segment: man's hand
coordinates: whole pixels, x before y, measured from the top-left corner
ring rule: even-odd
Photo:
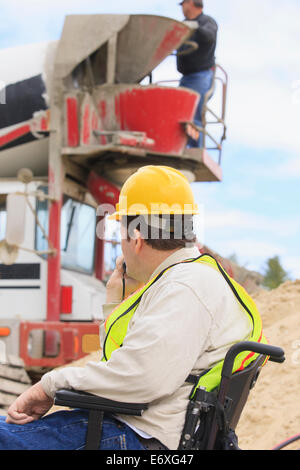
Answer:
[[[53,403],[53,399],[46,395],[40,383],[40,381],[22,394],[17,399],[10,407],[8,411],[8,415],[5,421],[10,424],[16,424],[21,425],[26,424],[39,419],[52,407]]]
[[[106,303],[120,303],[123,299],[122,300],[123,288],[123,275],[125,282],[125,298],[130,295],[143,285],[141,282],[129,277],[123,270],[124,256],[119,256],[116,261],[116,267],[109,280],[106,286]]]

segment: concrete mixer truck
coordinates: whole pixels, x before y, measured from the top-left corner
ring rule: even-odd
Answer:
[[[152,83],[151,72],[167,57],[187,41],[192,31],[190,26],[169,18],[147,15],[76,15],[66,17],[61,37],[58,41],[0,51],[0,62],[6,66],[1,79],[5,86],[1,91],[0,124],[0,354],[20,358],[28,370],[53,368],[75,360],[99,348],[98,329],[102,316],[102,305],[105,301],[105,249],[110,241],[105,239],[105,211],[99,212],[99,207],[115,207],[123,182],[140,167],[149,164],[164,164],[181,170],[192,181],[222,181],[220,154],[225,136],[225,111],[227,78],[221,67],[216,67],[214,87],[219,79],[222,93],[220,117],[205,104],[204,118],[211,112],[211,121],[205,118],[203,126],[204,142],[211,141],[211,148],[207,145],[200,149],[188,149],[186,144],[193,126],[193,117],[199,98],[198,94],[190,90],[171,85]],[[214,138],[209,129],[215,122],[223,128],[220,142]]]

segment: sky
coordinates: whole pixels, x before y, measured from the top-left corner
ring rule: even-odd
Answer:
[[[227,71],[229,78],[226,119],[227,129],[227,139],[224,144],[222,158],[223,181],[219,183],[194,183],[192,187],[197,201],[204,209],[204,229],[201,241],[222,256],[236,255],[241,265],[264,273],[266,259],[277,255],[291,279],[300,278],[300,220],[299,213],[300,191],[300,53],[297,48],[300,41],[300,1],[294,0],[206,0],[204,12],[215,18],[219,26],[219,31],[216,61]],[[155,14],[182,20],[181,8],[176,1],[136,0],[116,0],[112,3],[99,0],[0,0],[1,15],[0,34],[0,49],[59,39],[66,14],[94,13]],[[154,73],[154,80],[179,78],[174,59],[169,57]],[[0,81],[1,71],[6,64],[0,64]]]

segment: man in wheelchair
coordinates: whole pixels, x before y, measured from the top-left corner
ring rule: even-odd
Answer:
[[[231,279],[215,259],[208,255],[199,256],[193,231],[193,215],[198,212],[189,183],[181,173],[169,167],[146,166],[130,177],[123,187],[117,211],[110,217],[121,222],[122,248],[123,257],[118,258],[116,268],[107,285],[107,301],[103,308],[105,321],[101,328],[102,358],[81,368],[68,367],[45,374],[39,382],[18,398],[10,408],[6,420],[0,421],[0,449],[126,449],[131,450],[215,448],[237,448],[234,430],[248,394],[267,355],[277,360],[283,360],[283,351],[267,345],[263,334],[260,316],[252,299],[238,283]],[[76,408],[69,411],[61,411],[44,416],[56,400],[56,404]]]

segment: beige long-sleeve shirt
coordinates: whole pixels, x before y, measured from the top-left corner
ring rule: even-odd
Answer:
[[[83,368],[66,368],[44,374],[41,385],[49,396],[53,396],[58,389],[69,388],[85,391],[113,400],[135,403],[149,403],[149,409],[140,417],[121,417],[129,424],[161,441],[168,449],[177,450],[184,422],[188,399],[192,386],[184,381],[190,373],[197,374],[211,367],[224,358],[227,351],[233,343],[245,340],[251,333],[251,323],[220,273],[211,267],[197,263],[176,265],[165,273],[144,295],[129,326],[128,332],[122,347],[114,352],[108,362],[90,362]],[[169,266],[189,258],[199,257],[198,248],[185,248],[178,251],[165,260],[153,273],[153,277]],[[105,317],[110,313],[114,305],[107,305],[103,308]]]

